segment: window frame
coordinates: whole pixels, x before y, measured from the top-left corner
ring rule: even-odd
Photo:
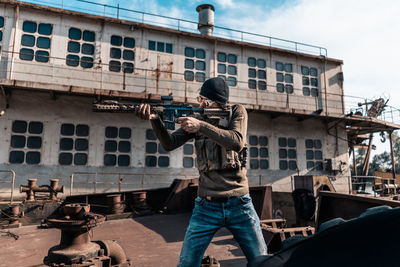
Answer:
[[[132,155],[133,132],[131,127],[121,126],[114,126],[111,125],[104,127],[104,138],[103,161],[103,167],[116,167],[121,168],[132,167],[133,162]],[[115,151],[106,151],[106,146],[107,142],[115,142],[116,146]],[[116,137],[107,136],[107,128],[116,128]],[[129,141],[129,151],[121,151],[120,148],[121,143],[125,143]],[[129,156],[129,165],[120,165],[120,158],[124,158]],[[106,158],[113,157],[115,158],[115,165],[106,165]],[[121,131],[129,128],[129,137],[121,137]]]
[[[293,68],[296,64],[292,63],[289,63],[281,61],[275,61],[276,85],[276,92],[280,93],[293,94],[294,94],[294,75]]]
[[[20,43],[19,58],[20,60],[29,61],[34,61],[40,63],[51,63],[51,51],[53,32],[54,25],[50,23],[43,23],[39,21],[28,20],[24,20],[21,27]],[[28,31],[25,27],[26,23],[35,23],[35,31]],[[50,32],[46,34],[47,33],[40,33],[41,26],[50,26]],[[39,40],[48,40],[48,48],[43,47],[39,46]],[[24,43],[24,39],[26,41],[27,37],[34,41],[32,45]]]
[[[207,65],[206,58],[207,54],[205,49],[201,48],[196,48],[188,46],[185,46],[183,56],[184,54],[183,77],[183,81],[198,82],[204,82],[206,79]],[[189,62],[193,63],[193,65],[187,63]],[[199,67],[201,64],[202,68]]]
[[[261,91],[267,91],[267,86],[268,88],[267,81],[267,60],[263,58],[249,57],[247,58],[248,80],[248,89],[255,89]],[[264,73],[264,77],[260,77],[260,73]],[[263,66],[260,66],[260,62],[263,62]]]
[[[93,69],[97,63],[95,62],[96,52],[96,45],[97,41],[96,38],[96,31],[85,28],[69,27],[68,31],[67,42],[67,53],[65,62],[66,66],[71,67],[78,67],[83,70],[88,69]],[[73,52],[68,50],[69,46],[71,42],[80,44],[80,48],[79,52]],[[83,46],[88,47],[90,46],[93,47],[93,54],[83,53]],[[80,35],[79,33],[80,38],[78,39],[71,37],[71,32],[76,30],[80,30]],[[85,38],[91,37],[93,34],[93,41],[85,40]]]
[[[136,47],[136,40],[134,37],[114,34],[110,36],[109,47],[109,62],[108,71],[113,72],[134,74],[135,67]],[[118,58],[111,57],[113,51],[119,51],[120,55]],[[133,53],[133,59],[126,59],[124,55],[128,53]],[[113,44],[113,36],[115,41],[117,36],[120,41],[120,45]],[[127,40],[133,40],[133,47],[127,46]]]
[[[40,121],[20,120],[12,120],[11,123],[11,131],[9,147],[9,151],[8,164],[35,165],[42,165],[43,161],[42,154],[42,150],[44,142],[44,138],[45,127],[44,122]],[[24,138],[24,147],[12,147],[13,137],[21,137],[22,135]],[[22,162],[11,162],[11,154],[16,154],[12,152],[23,152],[24,157]],[[41,141],[39,148],[33,148],[28,146],[29,138],[34,138],[39,137]],[[39,153],[39,162],[35,163],[27,163],[28,154],[31,155],[31,153]],[[24,132],[14,131],[14,126],[16,122],[23,122],[26,124]],[[41,124],[41,133],[32,133],[30,128],[33,123]]]
[[[217,68],[216,72],[218,76],[219,77],[224,79],[227,83],[229,87],[237,87],[238,85],[238,57],[236,54],[224,52],[222,51],[218,51],[217,54]],[[235,74],[229,73],[230,71],[228,70],[234,70]],[[223,67],[224,71],[221,71]],[[233,61],[230,59],[234,59]]]
[[[60,126],[60,132],[59,130],[60,136],[59,142],[58,161],[59,166],[88,166],[89,160],[90,135],[90,125],[81,123],[61,123]],[[60,162],[63,155],[64,156],[68,154],[71,155],[71,164],[63,164]],[[86,164],[77,164],[75,159],[82,154],[85,154],[86,158]],[[63,149],[62,144],[63,140],[68,140],[66,139],[72,140],[71,146],[72,145],[71,149]],[[76,145],[78,141],[85,140],[87,144],[86,149],[77,149]],[[63,125],[67,126],[72,125],[73,127],[73,132],[70,134],[63,133]],[[87,130],[87,135],[82,135],[78,133],[78,127],[87,127],[88,131]]]
[[[167,151],[162,148],[161,144],[152,129],[148,128],[145,132],[145,144],[144,163],[144,167],[149,168],[160,168],[162,169],[171,167],[171,157],[170,152]],[[155,144],[156,148],[155,152],[148,152],[147,149],[147,145],[150,144]],[[161,159],[168,158],[168,165],[166,166],[160,166],[159,163],[161,157]],[[148,164],[148,159],[154,159],[155,157],[155,166],[149,165]]]
[[[268,136],[264,135],[257,135],[251,134],[253,135],[249,135],[249,141],[248,139],[249,149],[249,154],[248,152],[249,161],[248,159],[249,165],[249,169],[256,170],[266,170],[270,169],[269,145],[269,140]],[[266,156],[262,156],[260,152],[266,149]],[[262,138],[265,138],[266,142],[265,145],[261,143]],[[266,161],[266,168],[262,168],[262,163]],[[252,151],[257,151],[257,155],[252,155]],[[256,138],[256,143],[254,143],[254,142]]]

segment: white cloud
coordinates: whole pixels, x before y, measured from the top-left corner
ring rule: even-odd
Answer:
[[[230,7],[232,7],[234,5],[233,0],[213,0],[218,4],[223,8]]]
[[[239,4],[235,9],[230,11],[235,15],[223,19],[224,24],[233,28],[311,44],[326,47],[328,51],[328,56],[344,60],[345,94],[366,97],[378,96],[385,92],[390,94],[391,98],[389,104],[400,107],[400,87],[396,81],[397,73],[397,65],[400,60],[400,50],[397,46],[400,42],[400,17],[397,13],[400,8],[400,2],[392,0],[385,1],[369,0],[362,1],[350,0],[302,0],[294,2],[287,2],[281,7],[271,10],[266,6],[243,3]]]

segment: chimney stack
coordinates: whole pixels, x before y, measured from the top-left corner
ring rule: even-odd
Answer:
[[[197,7],[196,10],[199,14],[198,31],[199,29],[200,33],[206,35],[211,36],[213,31],[214,25],[214,6],[209,4],[202,4]]]

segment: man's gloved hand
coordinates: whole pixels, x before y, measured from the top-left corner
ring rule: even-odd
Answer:
[[[196,133],[199,131],[200,127],[200,120],[197,119],[192,117],[181,117],[177,119],[177,123],[181,124],[181,128],[185,131],[189,133]]]

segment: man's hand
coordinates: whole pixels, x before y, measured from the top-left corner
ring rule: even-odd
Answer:
[[[149,120],[157,118],[158,115],[156,114],[152,114],[151,112],[150,105],[148,104],[141,104],[141,105],[136,107],[135,110],[135,115],[140,118],[145,120]]]
[[[196,133],[199,131],[200,127],[200,120],[197,119],[192,117],[181,117],[177,119],[177,123],[181,124],[181,128],[185,131],[189,133]]]

